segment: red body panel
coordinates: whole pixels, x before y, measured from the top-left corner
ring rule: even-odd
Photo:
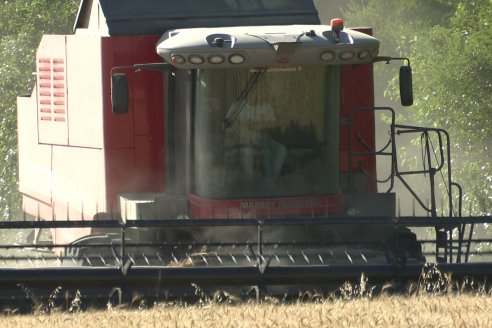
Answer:
[[[145,37],[116,37],[103,39],[102,49],[104,121],[104,139],[106,170],[106,180],[108,210],[119,212],[118,194],[123,193],[152,192],[159,192],[164,190],[164,140],[163,77],[161,72],[139,72],[125,71],[129,78],[129,113],[125,115],[114,115],[111,110],[111,71],[112,67],[131,65],[139,63],[161,62],[161,58],[155,52],[156,35]]]
[[[342,200],[341,195],[320,196],[312,197],[293,197],[285,198],[234,200],[213,200],[201,198],[191,194],[189,198],[190,206],[190,216],[194,218],[215,218],[219,219],[230,218],[286,217],[293,216],[314,216],[329,215],[335,213],[341,213],[342,209]]]
[[[347,65],[342,67],[341,72],[340,118],[342,122],[348,122],[351,118],[352,109],[360,107],[374,107],[374,87],[372,82],[373,76],[372,65],[365,65],[357,66]],[[370,111],[357,112],[352,124],[352,152],[368,152],[367,147],[373,150],[375,147],[375,130],[374,113]],[[352,172],[359,172],[363,169],[372,176],[376,178],[376,163],[375,156],[353,157],[351,163],[349,163],[349,138],[350,130],[348,125],[342,124],[340,127],[340,172],[348,172],[351,166]],[[375,181],[369,178],[368,182],[367,191],[373,192],[377,192],[377,187]]]
[[[341,67],[340,88],[340,122],[348,122],[351,118],[351,114],[354,108],[374,107],[374,80],[372,63],[365,65],[345,65]],[[373,177],[377,177],[376,166],[376,156],[353,157],[350,164],[349,147],[350,131],[349,126],[345,124],[340,124],[340,173],[347,173],[350,167],[354,173],[364,171]],[[357,113],[352,124],[352,152],[367,152],[375,149],[375,124],[374,113],[371,111],[363,111]],[[367,179],[367,185],[366,192],[377,192],[377,182],[373,179]],[[372,28],[357,28],[358,31],[372,36]]]
[[[114,115],[111,109],[110,75],[112,67],[138,63],[157,62],[161,61],[154,48],[158,36],[108,37],[76,35],[72,36],[44,36],[37,52],[38,80],[31,97],[20,97],[18,103],[19,155],[19,189],[23,195],[25,212],[45,220],[92,219],[96,213],[118,211],[118,194],[123,192],[160,191],[164,190],[164,137],[163,82],[162,74],[155,72],[130,73],[130,115]],[[69,242],[91,231],[87,229],[77,230],[68,229],[62,233],[54,232],[54,243]]]

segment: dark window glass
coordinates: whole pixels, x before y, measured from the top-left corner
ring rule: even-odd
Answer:
[[[338,186],[338,67],[309,66],[286,70],[229,69],[199,70],[196,76],[194,126],[194,179],[195,193],[201,197],[218,199],[237,198],[319,195],[336,193]]]

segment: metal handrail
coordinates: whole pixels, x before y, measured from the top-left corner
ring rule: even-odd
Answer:
[[[462,214],[462,191],[461,186],[452,180],[451,167],[451,162],[450,139],[448,132],[439,128],[433,128],[404,125],[397,125],[395,122],[395,113],[393,109],[388,107],[366,107],[364,108],[354,108],[351,113],[349,125],[349,185],[353,189],[353,183],[352,160],[354,156],[391,156],[391,169],[390,176],[386,179],[380,180],[367,174],[363,168],[360,169],[365,175],[380,183],[386,183],[390,180],[389,192],[393,189],[395,176],[399,180],[421,207],[435,219],[437,216],[437,211],[435,177],[436,174],[444,169],[446,163],[447,176],[446,189],[446,194],[448,201],[448,215],[450,218],[454,217],[461,218]],[[364,142],[362,143],[369,152],[353,152],[353,148],[354,122],[356,114],[362,111],[380,111],[385,110],[391,112],[390,137],[388,143],[382,151],[371,151]],[[425,144],[423,149],[424,157],[428,161],[424,165],[424,169],[420,170],[403,171],[399,170],[396,146],[396,136],[404,134],[413,134],[419,133]],[[429,208],[421,198],[405,179],[404,176],[411,175],[423,175],[429,175],[429,180],[431,203]],[[451,231],[441,226],[436,228],[436,234],[439,231],[446,234],[445,258],[453,259],[453,237]],[[461,224],[458,228],[459,233],[458,244],[457,263],[461,262],[462,252],[462,247],[465,242],[464,237],[466,228],[466,224]],[[436,133],[438,140],[438,151],[437,166],[433,168],[432,154],[436,155],[430,139],[430,133]],[[472,237],[474,225],[470,226],[465,253],[465,263],[468,259],[470,250],[470,241]],[[453,193],[453,188],[458,188],[458,196],[457,213],[454,212]],[[383,151],[388,148],[388,144],[391,144],[391,152],[387,153]],[[436,242],[436,255],[440,246]],[[446,152],[443,150],[446,146]]]
[[[356,107],[351,110],[349,125],[350,125],[348,138],[349,142],[349,185],[353,190],[354,186],[352,167],[352,163],[353,157],[366,156],[391,156],[392,165],[391,166],[392,169],[388,178],[377,182],[380,182],[378,183],[390,181],[390,185],[387,191],[389,194],[394,186],[394,167],[396,158],[395,155],[396,151],[394,139],[394,129],[396,120],[395,115],[395,111],[390,107]],[[390,136],[386,145],[380,150],[369,150],[366,152],[354,152],[353,149],[354,122],[357,114],[365,111],[386,111],[390,112],[391,117],[390,132]],[[391,149],[388,153],[386,150],[391,144]],[[368,146],[363,142],[364,146],[367,150]],[[372,178],[377,181],[375,177]]]
[[[391,181],[387,193],[393,189],[395,177],[399,179],[405,187],[412,195],[423,209],[434,217],[437,216],[436,194],[435,189],[434,175],[444,168],[444,163],[447,163],[447,196],[448,200],[449,216],[453,216],[453,207],[452,186],[456,186],[460,188],[458,184],[452,181],[451,167],[450,140],[448,132],[439,128],[431,128],[397,124],[396,125],[395,112],[391,107],[357,107],[352,109],[349,122],[350,127],[348,136],[349,142],[349,162],[352,163],[353,157],[366,156],[391,156],[391,170],[389,178],[379,181],[373,177],[379,183]],[[382,150],[369,150],[366,152],[353,152],[354,123],[357,114],[364,111],[386,111],[390,113],[391,118],[390,129],[389,133],[390,137],[387,143]],[[427,169],[408,171],[400,171],[398,167],[398,160],[396,146],[396,136],[411,133],[419,133],[423,135],[425,139],[425,149],[427,160]],[[415,175],[417,174],[429,174],[429,182],[431,189],[431,207],[429,208],[406,181],[404,175]],[[438,148],[439,152],[438,167],[432,167],[431,156],[431,151],[429,141],[430,139],[429,132],[436,132],[439,142]],[[349,164],[349,183],[351,189],[354,183],[352,165]],[[461,205],[462,201],[460,196],[458,203],[458,212],[461,213]],[[446,154],[444,154],[444,144],[443,139],[445,139]],[[385,151],[391,144],[391,152]],[[366,149],[367,145],[363,144]]]

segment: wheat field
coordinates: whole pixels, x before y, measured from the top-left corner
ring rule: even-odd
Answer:
[[[60,313],[23,315],[3,314],[0,318],[0,322],[3,327],[163,327],[488,327],[492,326],[492,296],[488,294],[462,294],[434,296],[430,295],[404,296],[381,296],[373,298],[361,298],[350,300],[329,300],[317,302],[287,304],[271,300],[259,304],[255,302],[232,305],[224,305],[213,303],[191,306],[168,304],[159,304],[143,309],[121,309],[91,310],[75,313]]]

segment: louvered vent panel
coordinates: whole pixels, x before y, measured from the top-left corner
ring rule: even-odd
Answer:
[[[52,43],[43,50],[49,51],[51,55],[45,55],[38,53],[37,62],[37,80],[38,112],[38,141],[43,144],[68,145],[68,126],[67,85],[66,62],[64,45],[65,47],[64,39],[59,38],[59,43]]]
[[[39,117],[41,121],[65,122],[67,109],[66,106],[67,101],[66,92],[66,79],[65,60],[62,58],[38,58],[38,85]]]

